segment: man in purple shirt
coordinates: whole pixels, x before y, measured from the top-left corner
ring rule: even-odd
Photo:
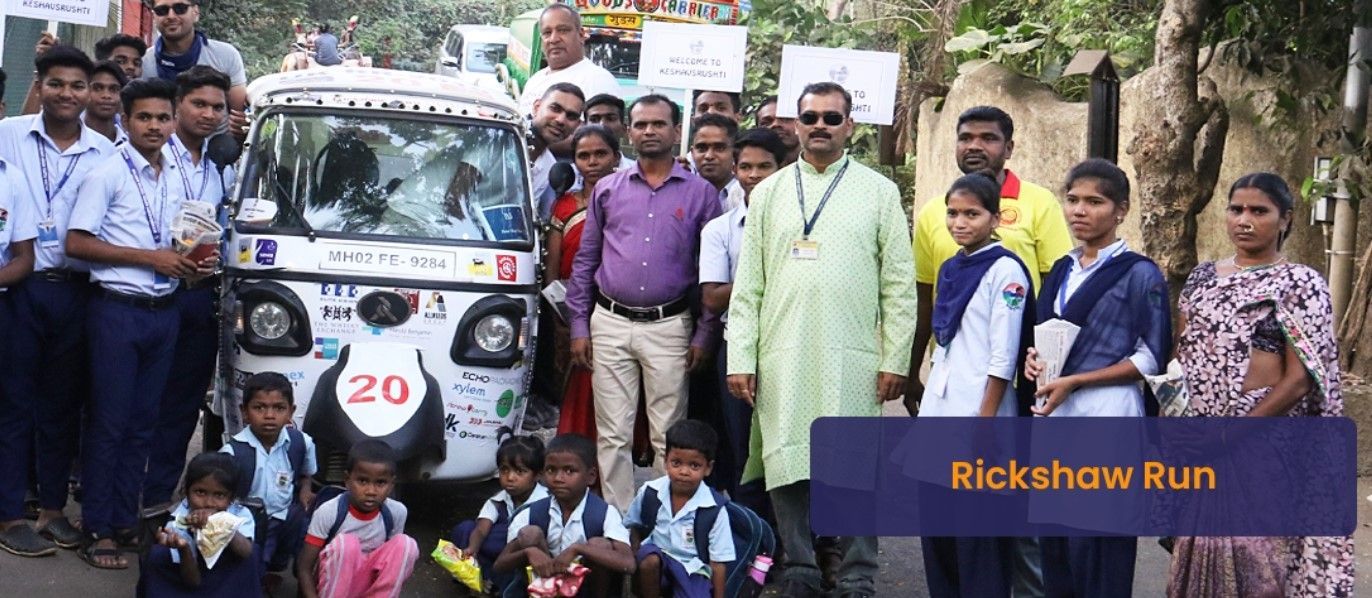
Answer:
[[[692,313],[701,229],[721,212],[717,189],[710,183],[680,166],[671,154],[681,135],[681,109],[665,96],[654,94],[640,97],[630,106],[630,140],[639,156],[636,164],[601,180],[589,204],[581,244],[574,262],[566,301],[571,313],[572,361],[591,370],[597,428],[598,462],[604,500],[624,512],[634,497],[633,468],[629,453],[641,381],[643,387],[657,474],[661,476],[665,455],[665,431],[686,414],[686,373],[704,364],[718,327],[715,318],[706,316],[694,327]]]

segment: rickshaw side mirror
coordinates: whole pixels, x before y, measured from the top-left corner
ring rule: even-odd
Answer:
[[[566,193],[575,184],[576,176],[575,170],[570,163],[564,162],[557,162],[551,167],[548,177],[549,186],[555,191],[556,196],[560,196]]]

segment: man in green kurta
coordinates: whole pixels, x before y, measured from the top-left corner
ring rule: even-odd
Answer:
[[[743,477],[747,480],[765,477],[786,555],[783,596],[819,596],[820,577],[811,540],[809,520],[810,426],[816,418],[828,416],[880,416],[882,402],[898,399],[903,389],[914,331],[916,304],[909,228],[896,184],[847,156],[845,146],[852,132],[851,96],[837,83],[817,83],[806,87],[799,100],[797,130],[804,147],[801,159],[763,181],[753,191],[730,309],[729,384],[732,394],[755,405],[751,455]],[[837,596],[874,596],[876,537],[840,538],[843,561],[839,568]]]

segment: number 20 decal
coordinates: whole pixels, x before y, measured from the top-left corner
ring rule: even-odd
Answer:
[[[405,403],[409,397],[408,383],[403,377],[395,375],[389,375],[380,381],[381,398],[388,402],[398,405]],[[362,381],[362,385],[348,398],[347,403],[367,403],[374,402],[377,397],[371,392],[378,386],[378,380],[376,376],[367,374],[361,374],[351,377],[348,381],[351,385]]]

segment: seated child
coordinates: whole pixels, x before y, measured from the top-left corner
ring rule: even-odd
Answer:
[[[548,497],[548,491],[538,480],[544,466],[544,448],[541,440],[533,436],[514,436],[502,443],[496,454],[500,484],[503,489],[486,501],[476,519],[463,521],[452,530],[450,541],[468,557],[475,555],[485,577],[491,580],[498,589],[508,586],[509,576],[493,575],[493,564],[507,543],[508,528],[513,516],[523,504]]]
[[[243,388],[242,415],[247,427],[234,436],[221,450],[234,457],[238,467],[239,481],[238,496],[261,499],[268,517],[266,537],[261,540],[263,564],[269,580],[269,588],[279,584],[280,574],[286,570],[292,558],[298,553],[305,534],[306,512],[314,494],[310,478],[317,470],[316,450],[312,439],[297,428],[289,426],[294,414],[293,384],[283,375],[275,372],[262,372],[249,377]]]
[[[578,556],[582,558],[581,564],[590,569],[577,596],[606,596],[617,587],[622,574],[632,573],[635,565],[628,544],[629,534],[618,511],[587,489],[597,479],[596,450],[592,441],[575,433],[555,436],[548,444],[544,460],[543,480],[551,496],[528,503],[516,513],[509,527],[506,546],[494,563],[495,572],[521,572],[527,564],[540,578],[551,578],[566,571]],[[506,588],[519,595],[527,584],[523,576],[516,576],[516,581]]]
[[[171,520],[157,533],[155,545],[151,547],[142,564],[136,592],[139,597],[202,596],[221,596],[225,598],[261,595],[258,563],[253,540],[255,525],[251,512],[236,502],[237,468],[232,458],[221,453],[203,453],[190,460],[185,474],[184,499],[171,514]],[[208,567],[198,541],[204,535],[211,516],[224,511],[241,519],[212,568]],[[223,537],[224,530],[214,531],[211,524],[211,534]]]
[[[412,572],[418,555],[418,548],[414,539],[403,533],[408,509],[403,504],[388,497],[394,485],[397,465],[393,450],[383,441],[370,439],[356,443],[349,452],[344,493],[318,506],[311,519],[302,550],[297,558],[296,575],[302,595],[306,597],[345,598],[376,595],[396,596]]]
[[[695,420],[681,420],[669,428],[666,435],[665,467],[667,475],[643,484],[629,508],[626,518],[630,523],[634,550],[638,560],[637,587],[642,598],[657,598],[662,595],[690,598],[721,598],[725,596],[726,564],[736,559],[728,512],[715,498],[715,493],[702,481],[712,470],[718,441],[717,434],[705,423]],[[712,507],[713,520],[706,532],[696,519]]]

